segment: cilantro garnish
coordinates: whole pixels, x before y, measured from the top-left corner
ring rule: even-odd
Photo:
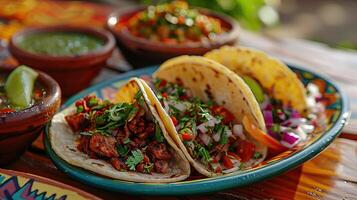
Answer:
[[[129,153],[130,149],[128,147],[120,145],[118,145],[116,146],[117,150],[117,151],[121,157],[124,157]]]
[[[203,162],[208,163],[211,158],[211,156],[210,156],[208,151],[207,150],[207,149],[202,146],[198,144],[197,145],[198,156],[201,157]]]
[[[84,111],[84,107],[82,105],[78,105],[80,106],[77,106],[77,113],[80,113]]]
[[[123,125],[126,121],[131,116],[136,113],[137,109],[137,108],[130,104],[126,103],[117,103],[119,104],[115,104],[111,105],[109,109],[104,111],[101,115],[95,117],[95,119],[96,129],[101,133],[107,134],[111,135],[111,130],[115,128]]]
[[[138,148],[137,150],[135,150],[131,151],[132,155],[128,157],[128,158],[125,163],[129,168],[129,170],[134,171],[135,171],[136,167],[144,158],[143,154],[142,153]]]
[[[153,163],[149,163],[149,164],[144,165],[144,173],[148,173],[147,174],[151,173],[152,169],[153,169],[154,165]]]
[[[125,144],[127,144],[131,142],[132,141],[128,138],[127,138],[122,142]]]
[[[262,157],[262,154],[259,152],[255,152],[253,157],[254,159],[258,159]]]
[[[140,90],[135,94],[134,99],[136,99],[137,103],[142,106],[144,105],[144,100],[143,95],[141,90]]]
[[[162,143],[164,141],[164,137],[163,136],[162,131],[158,123],[156,123],[155,128],[155,132],[154,137],[155,135],[155,140],[160,143]]]

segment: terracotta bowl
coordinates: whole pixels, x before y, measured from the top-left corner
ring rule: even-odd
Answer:
[[[225,15],[216,13],[205,9],[199,9],[200,12],[204,14],[215,18],[221,21],[221,23],[228,31],[224,34],[218,35],[215,39],[208,42],[198,42],[187,44],[166,44],[158,42],[154,42],[146,39],[133,36],[126,28],[118,28],[118,25],[125,25],[129,19],[137,13],[146,9],[146,7],[138,7],[134,8],[129,8],[125,10],[118,10],[110,15],[107,20],[107,27],[115,36],[117,40],[117,44],[126,59],[133,67],[138,68],[150,65],[159,64],[170,58],[182,55],[202,55],[211,50],[226,45],[232,45],[238,40],[239,32],[239,26],[233,19]]]
[[[27,28],[15,34],[10,40],[9,49],[12,55],[18,60],[20,64],[24,64],[36,69],[46,72],[56,80],[57,80],[61,87],[62,91],[65,96],[71,95],[87,87],[95,76],[97,76],[100,71],[106,64],[106,60],[110,57],[115,46],[115,40],[113,36],[109,31],[85,27],[57,26],[50,26],[52,27]],[[31,53],[19,47],[17,44],[20,38],[30,34],[42,33],[40,32],[77,32],[95,36],[105,40],[104,46],[98,50],[81,55],[69,56],[52,56],[48,55]]]
[[[53,116],[59,109],[61,101],[61,91],[57,82],[52,78],[43,72],[39,72],[38,82],[42,85],[46,92],[46,94],[40,102],[31,107],[18,112],[16,112],[5,114],[0,114],[0,167],[16,160],[38,136],[41,133],[44,126]],[[8,73],[0,70],[0,76],[4,76]]]

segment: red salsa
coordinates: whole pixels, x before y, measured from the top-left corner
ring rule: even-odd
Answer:
[[[172,3],[160,4],[156,6],[149,6],[146,10],[139,12],[130,18],[125,26],[132,35],[154,41],[173,44],[192,42],[198,42],[204,40],[210,40],[216,36],[227,31],[222,25],[219,19],[206,15],[200,12],[196,9],[189,8],[187,2],[181,1],[173,1]],[[123,28],[123,26],[119,26],[118,28]]]

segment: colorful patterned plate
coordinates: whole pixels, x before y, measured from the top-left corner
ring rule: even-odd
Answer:
[[[96,200],[101,199],[90,194],[65,184],[54,181],[50,179],[26,173],[14,171],[10,170],[0,169],[0,199],[11,200],[9,199],[20,200],[56,200],[54,199],[61,200],[71,199],[82,200],[89,199]]]
[[[184,195],[208,193],[249,184],[275,176],[287,171],[305,162],[315,156],[323,150],[339,135],[349,116],[348,108],[349,108],[346,95],[335,85],[327,79],[314,73],[290,66],[298,75],[304,84],[312,82],[319,86],[320,90],[323,95],[323,99],[326,106],[326,115],[328,119],[328,123],[326,127],[317,133],[315,137],[306,144],[304,146],[290,150],[270,158],[254,168],[246,171],[212,178],[196,177],[190,177],[188,180],[176,183],[164,184],[149,184],[135,183],[111,179],[101,176],[71,165],[60,158],[54,152],[48,139],[48,127],[47,125],[44,143],[49,156],[58,168],[66,173],[70,176],[84,183],[94,186],[109,190],[141,195]],[[65,103],[64,108],[69,106],[77,100],[89,94],[94,94],[102,98],[112,99],[117,89],[131,77],[150,75],[157,69],[157,65],[153,67],[147,68],[126,73],[115,78],[98,84],[83,91],[71,98]]]

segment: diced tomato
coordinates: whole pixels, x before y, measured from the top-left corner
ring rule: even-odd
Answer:
[[[176,44],[177,42],[177,40],[176,39],[168,38],[163,38],[162,41],[163,43],[172,44]]]
[[[159,83],[159,88],[161,88],[167,85],[167,81],[165,80],[161,80],[160,85]]]
[[[221,173],[222,171],[222,169],[219,165],[215,170],[214,172],[217,173]]]
[[[15,111],[14,109],[6,108],[5,109],[1,109],[0,112],[0,114],[7,114],[12,112],[16,112]]]
[[[231,152],[227,152],[228,155],[234,157],[236,160],[241,161],[243,160],[235,153]]]
[[[224,155],[222,161],[223,161],[223,165],[228,169],[232,168],[233,166],[233,164],[229,157],[226,155]]]
[[[239,141],[238,142],[238,146],[237,144],[236,152],[241,159],[242,163],[243,162],[249,161],[253,156],[255,151],[255,146],[254,144],[249,142],[246,140],[241,140]]]
[[[167,98],[168,96],[168,94],[164,92],[161,94],[162,97]]]
[[[182,100],[188,100],[188,96],[185,94],[183,95],[182,95],[179,97],[181,101]]]
[[[235,118],[234,115],[225,108],[223,106],[215,105],[214,106],[213,105],[211,109],[213,113],[213,114],[222,116],[223,117],[223,121],[221,121],[225,124],[227,124],[233,121],[234,121]]]
[[[178,19],[178,24],[185,24],[186,19],[185,18],[184,16],[179,16]]]
[[[77,102],[76,100],[75,106],[78,106],[83,105],[83,100],[78,100]]]
[[[184,132],[186,133],[183,133],[181,134],[182,140],[187,141],[189,141],[193,139],[192,136],[192,134],[188,133]]]
[[[255,139],[262,144],[267,146],[273,150],[277,152],[280,152],[286,150],[286,147],[282,146],[278,141],[263,131],[258,128],[247,116],[244,116],[243,119],[243,125],[245,130]]]
[[[178,121],[175,116],[170,116],[171,119],[175,127],[176,126],[179,124]]]

